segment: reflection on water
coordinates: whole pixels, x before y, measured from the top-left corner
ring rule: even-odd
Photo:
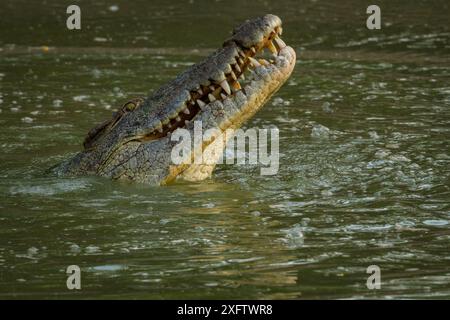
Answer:
[[[255,13],[253,5],[223,6],[195,1],[167,6],[157,3],[115,1],[80,4],[86,9],[85,32],[68,34],[54,24],[62,6],[51,0],[44,14],[27,17],[41,27],[23,27],[29,11],[18,11],[17,1],[3,2],[9,33],[0,27],[0,143],[2,147],[0,179],[0,297],[5,298],[119,298],[391,298],[450,297],[449,241],[450,237],[449,183],[450,93],[449,34],[445,1],[420,4],[380,2],[386,27],[374,35],[365,29],[365,9],[354,1],[331,2],[317,1],[261,3]],[[92,125],[109,116],[113,109],[129,98],[144,95],[197,61],[222,42],[234,23],[263,12],[277,12],[285,22],[285,37],[301,55],[292,78],[247,126],[276,125],[280,130],[280,170],[277,176],[260,176],[258,166],[219,166],[213,179],[199,183],[183,182],[161,188],[91,177],[58,179],[45,175],[46,169],[80,148],[81,141]],[[76,264],[83,269],[81,292],[66,290],[66,266]],[[381,266],[382,290],[371,291],[366,288],[366,267],[373,264]],[[183,19],[189,32],[180,32],[178,19]],[[207,32],[210,25],[217,26],[216,32]],[[43,45],[51,46],[47,52],[39,47]],[[108,9],[116,4],[118,11]]]

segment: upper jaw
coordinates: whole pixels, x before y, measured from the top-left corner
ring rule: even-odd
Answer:
[[[160,89],[147,101],[141,109],[129,116],[139,118],[140,126],[131,132],[126,140],[147,142],[164,137],[180,127],[185,127],[205,109],[211,102],[224,100],[242,90],[246,92],[242,82],[245,70],[257,68],[261,65],[268,65],[275,62],[280,52],[286,45],[281,39],[281,21],[278,17],[271,15],[266,16],[247,22],[235,29],[233,36],[226,42],[222,48],[202,62],[193,66],[173,81]],[[273,55],[273,61],[255,58],[267,48]]]
[[[247,78],[247,82],[241,89],[221,100],[217,100],[205,105],[202,111],[190,122],[186,128],[190,130],[194,127],[193,122],[200,120],[202,124],[202,129],[205,130],[213,128],[223,132],[229,129],[233,130],[239,128],[242,124],[253,116],[290,76],[294,68],[296,61],[296,53],[291,47],[287,46],[280,50],[272,63],[259,63],[252,68],[252,74]]]

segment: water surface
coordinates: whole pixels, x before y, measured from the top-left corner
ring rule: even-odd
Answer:
[[[114,1],[79,2],[83,13],[82,32],[65,30],[65,3],[54,0],[39,4],[2,0],[0,28],[0,197],[0,298],[256,298],[260,299],[369,298],[450,298],[450,153],[450,36],[447,1],[379,1],[383,19],[382,31],[368,31],[365,26],[365,3],[357,1],[254,1],[244,4],[239,1],[192,1],[166,5],[166,1]],[[219,166],[212,179],[199,183],[180,182],[166,187],[154,187],[93,177],[57,178],[45,174],[45,170],[79,150],[86,132],[129,98],[146,95],[219,46],[234,25],[247,18],[272,11],[284,20],[284,40],[296,49],[299,59],[293,75],[276,96],[245,127],[277,126],[280,131],[280,170],[276,176],[261,176],[259,166]],[[82,291],[67,291],[65,269],[74,263],[82,268]],[[375,264],[382,268],[382,289],[368,291],[366,267]]]

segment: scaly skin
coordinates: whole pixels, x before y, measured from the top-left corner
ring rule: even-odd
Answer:
[[[118,179],[123,179],[152,184],[166,184],[178,178],[194,181],[204,179],[210,176],[215,166],[216,156],[207,155],[213,146],[213,142],[226,130],[235,130],[255,114],[289,77],[293,70],[296,60],[295,51],[281,40],[281,20],[272,14],[248,21],[235,29],[231,38],[224,42],[222,47],[203,61],[189,68],[175,79],[159,89],[146,99],[135,99],[127,103],[109,120],[102,123],[91,130],[84,142],[84,150],[52,169],[57,175],[98,175]],[[171,159],[172,148],[179,142],[170,139],[172,133],[179,128],[184,128],[190,131],[193,137],[194,123],[201,119],[203,132],[209,129],[215,129],[218,133],[192,151],[190,156],[199,151],[209,158],[207,164],[174,164]],[[265,47],[273,52],[273,61],[257,60],[253,57],[263,51]],[[241,88],[242,75],[247,69],[252,69],[252,80]],[[215,155],[220,154],[223,149],[218,149]]]

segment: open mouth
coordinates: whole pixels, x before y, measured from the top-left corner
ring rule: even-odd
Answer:
[[[227,70],[223,71],[224,75],[224,79],[220,82],[210,79],[197,85],[197,89],[189,91],[189,98],[179,112],[175,113],[161,121],[161,124],[153,129],[150,133],[133,140],[146,141],[159,139],[168,135],[178,128],[186,127],[199,114],[208,107],[208,104],[215,101],[222,101],[242,90],[244,94],[246,94],[244,85],[247,78],[251,78],[257,68],[275,64],[281,51],[287,46],[281,38],[282,28],[279,25],[256,45],[247,48],[237,45],[237,54],[234,58],[234,61],[228,65]]]

